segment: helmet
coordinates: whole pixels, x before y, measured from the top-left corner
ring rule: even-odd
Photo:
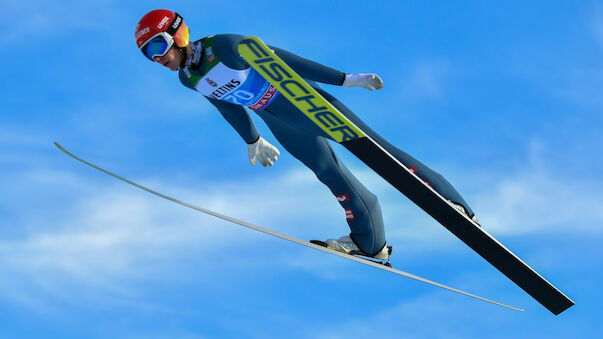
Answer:
[[[153,61],[155,57],[165,55],[175,42],[177,47],[184,48],[189,44],[189,30],[182,18],[178,13],[168,10],[162,9],[158,9],[149,12],[142,17],[136,26],[135,35],[136,42],[138,47],[146,57]]]

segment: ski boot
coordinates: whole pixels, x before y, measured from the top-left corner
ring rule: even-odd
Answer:
[[[357,247],[358,246],[354,243],[349,235],[345,235],[337,239],[327,239],[325,242],[317,240],[311,240],[310,242],[333,250],[348,254],[357,256],[361,256],[363,259],[382,264],[391,268],[390,257],[393,247],[385,245],[378,253],[373,256],[369,256]]]
[[[450,200],[447,201],[457,210],[466,215],[479,226],[481,227],[481,226],[478,220],[475,215],[475,214],[472,216],[471,217],[463,205],[457,203]]]

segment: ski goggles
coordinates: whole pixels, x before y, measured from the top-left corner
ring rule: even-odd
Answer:
[[[173,37],[166,32],[160,32],[152,37],[139,48],[145,56],[151,61],[155,61],[155,57],[161,57],[165,55],[173,45],[174,41]]]

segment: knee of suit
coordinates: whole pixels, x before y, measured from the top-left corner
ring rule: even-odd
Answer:
[[[437,186],[444,185],[449,185],[448,181],[440,174],[434,171],[433,172],[430,179],[434,185],[439,185]]]
[[[378,216],[380,220],[381,218],[381,209],[380,205],[379,200],[375,195],[370,192],[366,191],[367,194],[363,194],[362,199],[363,203],[366,207],[368,211],[376,217]]]
[[[368,194],[365,195],[364,202],[369,210],[373,210],[380,207],[378,199],[375,195],[367,191]]]
[[[332,186],[335,182],[341,181],[342,176],[340,172],[332,166],[324,165],[320,165],[313,169],[316,176],[319,180],[328,186]]]
[[[354,178],[347,177],[334,167],[324,166],[315,171],[315,174],[319,180],[329,187],[330,189],[338,194],[351,194],[360,196],[365,203],[371,205],[377,204],[377,197],[366,189],[363,185]]]

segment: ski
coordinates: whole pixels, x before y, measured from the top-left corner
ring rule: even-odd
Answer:
[[[117,179],[154,195],[178,204],[195,210],[239,225],[260,232],[301,245],[334,255],[343,258],[370,266],[441,288],[503,307],[519,311],[525,311],[522,309],[491,300],[460,290],[399,270],[378,262],[358,257],[333,250],[321,245],[302,240],[240,220],[176,199],[155,191],[124,178],[95,165],[69,152],[58,143],[54,141],[54,144],[57,148],[70,157],[80,162]]]
[[[350,151],[398,190],[437,221],[556,316],[575,303],[555,287],[463,213],[455,209],[448,201],[372,139],[350,121],[306,82],[300,76],[257,37],[248,36],[239,43],[238,50],[240,55],[294,105],[327,134]]]

